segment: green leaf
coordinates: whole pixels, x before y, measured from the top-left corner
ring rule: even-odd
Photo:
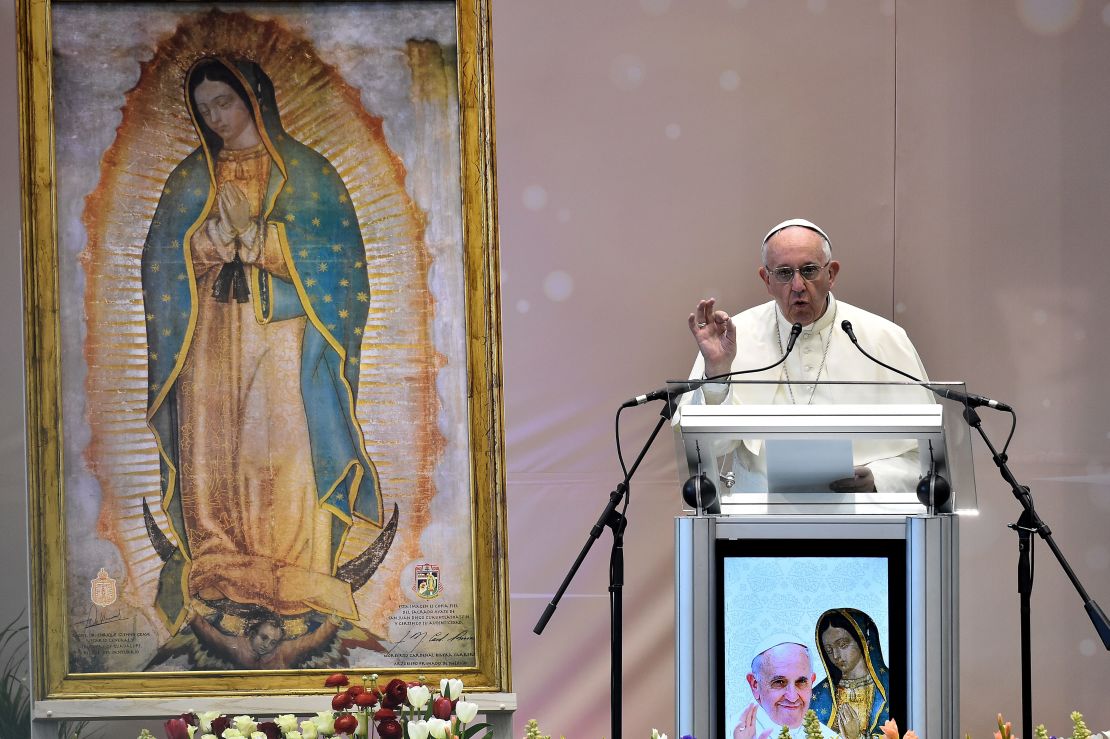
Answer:
[[[461,739],[470,739],[476,735],[479,731],[492,728],[491,724],[487,723],[480,723],[467,727],[461,735]]]

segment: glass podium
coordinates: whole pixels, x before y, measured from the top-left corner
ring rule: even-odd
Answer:
[[[975,513],[977,509],[970,431],[961,414],[963,404],[941,397],[919,383],[858,383],[840,382],[796,383],[804,397],[816,385],[837,402],[812,405],[728,402],[743,398],[773,399],[775,390],[791,383],[739,382],[715,384],[679,396],[689,383],[675,383],[678,406],[672,418],[680,475],[706,477],[715,488],[721,513],[927,513]],[[851,477],[858,467],[866,467],[874,479],[874,491],[836,492],[834,483]],[[944,479],[950,491],[946,500],[919,498],[918,485],[931,473]],[[963,383],[928,383],[950,395],[965,394]],[[712,391],[719,403],[705,403]]]

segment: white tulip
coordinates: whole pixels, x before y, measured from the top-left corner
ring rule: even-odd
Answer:
[[[427,704],[431,696],[431,692],[427,686],[423,685],[416,685],[408,688],[407,693],[407,702],[416,710],[422,710]]]
[[[429,735],[429,726],[427,721],[423,720],[411,721],[407,722],[408,738],[411,739],[426,739]]]
[[[450,725],[448,721],[433,717],[427,720],[429,735],[437,739],[446,739],[448,729]]]
[[[478,712],[478,704],[462,700],[459,700],[455,706],[455,712],[460,721],[467,724],[474,720]]]
[[[464,685],[462,680],[458,679],[441,679],[440,686],[440,692],[443,696],[453,700],[458,699],[462,694]]]

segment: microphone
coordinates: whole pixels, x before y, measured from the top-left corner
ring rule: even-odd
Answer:
[[[775,367],[784,362],[791,352],[802,329],[802,325],[796,322],[792,326],[785,351],[781,358],[772,364],[765,367],[735,371],[721,374],[702,379],[673,382],[664,387],[633,398],[624,402],[620,408],[633,407],[660,399],[667,399],[671,397],[677,397],[696,390],[707,384],[738,375],[761,372]]]
[[[1009,405],[984,396],[968,393],[964,393],[947,387],[928,384],[909,374],[887,364],[874,357],[862,348],[854,332],[851,322],[846,319],[841,322],[841,327],[859,351],[870,360],[883,367],[918,383],[938,396],[950,399],[972,408],[986,406],[1000,411],[1009,412],[1013,410]]]
[[[783,361],[789,355],[802,331],[802,326],[799,322],[795,322],[792,326],[784,355],[781,361]]]

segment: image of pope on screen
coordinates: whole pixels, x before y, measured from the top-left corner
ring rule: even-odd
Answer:
[[[752,555],[723,557],[721,614],[724,637],[722,647],[722,735],[736,739],[777,739],[783,730],[796,739],[806,738],[807,713],[811,712],[821,736],[860,739],[881,736],[881,725],[898,712],[890,710],[891,678],[884,655],[891,654],[891,598],[898,599],[904,586],[891,581],[891,567],[901,568],[877,552],[856,551],[862,544],[823,541],[811,547],[797,541],[789,556],[765,556],[759,543],[745,542]],[[812,549],[826,550],[829,556],[812,556]],[[904,654],[899,640],[895,654]]]

